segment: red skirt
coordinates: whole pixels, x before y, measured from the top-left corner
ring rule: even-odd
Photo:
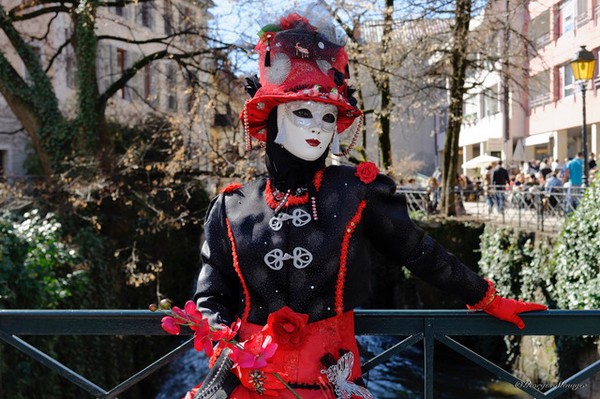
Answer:
[[[354,313],[350,311],[342,315],[307,324],[304,328],[302,341],[294,347],[280,345],[274,355],[269,361],[267,367],[255,370],[251,370],[234,367],[231,371],[239,378],[241,383],[229,397],[233,399],[263,399],[267,396],[288,399],[313,399],[358,398],[373,399],[372,395],[361,385],[360,359],[354,332]],[[245,341],[253,334],[262,330],[263,326],[250,323],[243,323],[239,332],[239,341]]]

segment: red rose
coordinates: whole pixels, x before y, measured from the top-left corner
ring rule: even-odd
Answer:
[[[361,162],[356,169],[355,176],[357,176],[363,183],[368,184],[375,180],[379,172],[378,167],[374,163],[370,162]]]
[[[315,31],[318,29],[311,25],[309,20],[307,18],[303,17],[296,13],[292,13],[285,17],[280,18],[280,26],[281,30],[285,30],[301,28],[311,31]]]
[[[309,316],[306,314],[295,313],[293,310],[286,306],[275,312],[270,314],[267,321],[267,324],[263,330],[274,337],[275,342],[284,347],[288,347],[295,348],[301,345],[304,335],[304,328],[308,322]]]

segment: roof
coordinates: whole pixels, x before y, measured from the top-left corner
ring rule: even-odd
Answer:
[[[410,43],[425,36],[442,35],[450,34],[453,20],[447,19],[420,19],[418,20],[394,20],[392,32],[392,41],[396,41]],[[371,20],[365,22],[361,25],[360,32],[362,41],[369,43],[379,42],[382,40],[384,20]]]

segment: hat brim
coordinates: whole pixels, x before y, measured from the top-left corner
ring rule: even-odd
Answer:
[[[260,89],[256,96],[246,102],[241,114],[241,118],[243,122],[246,133],[258,140],[265,142],[267,137],[267,123],[270,112],[277,106],[281,104],[296,101],[315,101],[334,105],[338,108],[337,125],[337,129],[338,133],[342,133],[348,129],[363,113],[360,109],[356,108],[340,96],[330,96],[321,94],[317,95],[300,92],[293,92],[281,94],[268,94],[260,95]]]

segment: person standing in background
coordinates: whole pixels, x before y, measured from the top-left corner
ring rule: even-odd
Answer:
[[[502,214],[504,212],[505,192],[510,182],[510,177],[508,171],[502,166],[504,161],[500,160],[496,168],[492,171],[491,180],[492,185],[494,189],[494,201],[497,207],[498,213]]]
[[[564,180],[566,180],[568,188],[566,202],[567,208],[566,210],[568,214],[573,211],[578,205],[580,197],[582,193],[581,187],[583,183],[584,163],[583,152],[578,152],[576,157],[570,160],[566,165]]]

